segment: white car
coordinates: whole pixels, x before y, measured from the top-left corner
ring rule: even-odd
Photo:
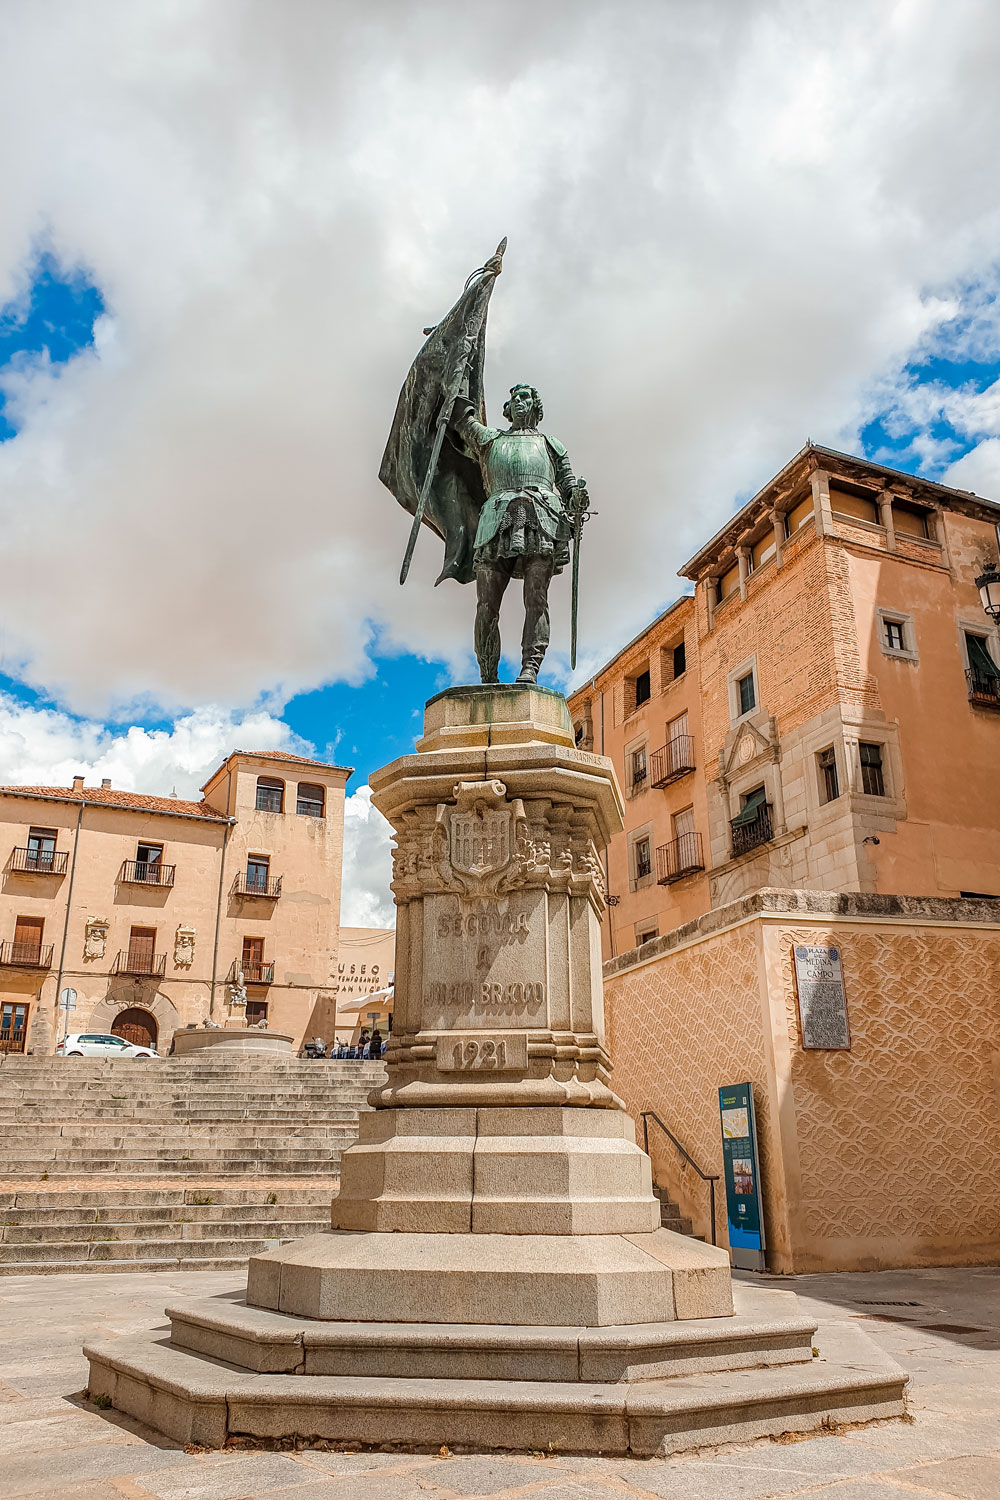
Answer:
[[[140,1060],[155,1058],[159,1055],[154,1047],[139,1046],[113,1034],[91,1033],[87,1034],[71,1034],[57,1044],[54,1054],[58,1056],[119,1057]]]

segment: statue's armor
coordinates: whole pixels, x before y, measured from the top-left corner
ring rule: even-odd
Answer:
[[[524,557],[551,556],[553,573],[558,573],[569,561],[570,521],[563,501],[574,481],[566,450],[557,441],[531,428],[502,431],[481,425],[466,408],[456,425],[465,443],[479,462],[488,499],[481,510],[474,545],[474,557],[476,569],[506,560],[512,563],[512,576],[521,577]]]

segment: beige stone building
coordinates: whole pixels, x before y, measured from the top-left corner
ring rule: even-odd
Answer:
[[[694,593],[679,600],[570,699],[579,744],[612,756],[625,793],[626,827],[605,852],[612,903],[603,926],[609,1040],[616,1087],[637,1119],[652,1111],[674,1132],[707,1175],[723,1169],[717,1089],[752,1082],[760,1142],[769,1266],[798,1271],[991,1260],[1000,1254],[1000,1208],[984,1146],[1000,1129],[1000,986],[1000,643],[974,583],[985,559],[996,557],[1000,507],[979,497],[809,444],[683,567]],[[836,956],[843,1035],[836,1043],[810,1036],[796,971],[796,949]],[[709,1231],[708,1187],[651,1121],[653,1167],[703,1232]]]
[[[229,985],[242,972],[247,990],[247,1019],[293,1035],[296,1044],[314,1031],[334,1032],[345,792],[349,769],[278,753],[237,751],[211,774],[200,801],[157,797],[74,781],[72,787],[0,787],[0,836],[6,839],[0,895],[0,1050],[51,1052],[61,1032],[112,1031],[166,1050],[177,1027],[228,1016]],[[56,1007],[57,996],[67,988],[77,991],[76,1007],[68,1016]]]

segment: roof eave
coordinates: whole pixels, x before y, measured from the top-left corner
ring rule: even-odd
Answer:
[[[192,813],[178,809],[156,808],[137,806],[130,807],[125,805],[52,792],[41,792],[12,787],[2,787],[0,791],[0,796],[11,796],[23,798],[27,800],[42,800],[58,802],[75,806],[83,805],[103,809],[107,811],[115,811],[175,817],[200,822],[226,824],[230,821],[225,815]]]

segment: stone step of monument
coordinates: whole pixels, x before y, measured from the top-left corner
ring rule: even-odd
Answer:
[[[112,1407],[152,1425],[176,1441],[218,1447],[234,1436],[275,1443],[294,1436],[378,1447],[384,1443],[514,1450],[559,1448],[582,1453],[664,1455],[700,1446],[821,1430],[840,1423],[860,1423],[903,1414],[906,1376],[860,1329],[845,1323],[824,1324],[815,1336],[820,1356],[801,1363],[727,1368],[663,1378],[609,1381],[532,1379],[532,1350],[527,1346],[522,1357],[523,1377],[481,1379],[269,1373],[221,1365],[213,1358],[164,1342],[160,1330],[87,1344],[84,1351],[90,1362],[89,1395],[106,1397]],[[627,1341],[642,1334],[631,1328],[617,1331]],[[484,1339],[501,1331],[478,1329]]]
[[[173,1204],[135,1204],[117,1201],[101,1207],[64,1207],[58,1204],[45,1207],[0,1209],[0,1240],[15,1243],[25,1242],[32,1237],[50,1238],[56,1230],[68,1240],[87,1237],[75,1230],[93,1230],[105,1225],[157,1225],[178,1222],[217,1224],[222,1213],[227,1224],[271,1224],[278,1220],[290,1224],[313,1225],[319,1220],[321,1230],[326,1228],[332,1191],[328,1190],[321,1201],[258,1203],[228,1205],[184,1203],[183,1197]],[[310,1233],[313,1229],[301,1228],[301,1234]]]
[[[228,1143],[249,1137],[258,1145],[276,1145],[285,1142],[297,1145],[338,1143],[355,1137],[356,1131],[349,1122],[318,1123],[278,1125],[253,1121],[235,1122],[205,1121],[163,1123],[138,1121],[128,1123],[99,1121],[32,1121],[20,1126],[17,1133],[19,1149],[58,1143],[70,1147],[94,1144],[103,1149],[147,1141],[163,1145],[215,1142]]]
[[[89,1178],[127,1173],[129,1179],[158,1179],[170,1177],[201,1176],[216,1177],[221,1171],[244,1177],[272,1177],[276,1176],[309,1177],[336,1175],[340,1153],[331,1153],[323,1156],[305,1156],[292,1160],[277,1160],[249,1155],[201,1162],[191,1157],[174,1160],[169,1158],[137,1159],[124,1154],[119,1157],[66,1162],[62,1160],[42,1159],[6,1164],[3,1178],[11,1182]]]
[[[65,1244],[61,1242],[40,1242],[32,1246],[0,1246],[0,1276],[70,1272],[144,1271],[154,1269],[175,1269],[243,1268],[251,1256],[279,1247],[284,1242],[279,1238],[234,1239],[223,1229],[221,1238],[187,1240],[177,1237],[166,1237],[156,1240],[118,1240],[92,1244]]]
[[[48,1102],[44,1108],[31,1111],[20,1107],[0,1112],[0,1120],[24,1127],[36,1123],[55,1124],[74,1123],[127,1124],[130,1129],[134,1125],[199,1125],[252,1123],[256,1125],[281,1127],[298,1125],[313,1117],[330,1124],[352,1125],[367,1106],[362,1101],[354,1105],[346,1104],[331,1108],[320,1107],[277,1109],[252,1108],[203,1110],[182,1108],[172,1111],[143,1109],[130,1105],[124,1108],[93,1106],[86,1108],[63,1108],[57,1103]]]
[[[162,1187],[133,1188],[126,1184],[113,1187],[79,1187],[25,1188],[0,1192],[0,1212],[6,1214],[23,1210],[84,1209],[105,1212],[126,1205],[136,1208],[151,1207],[231,1208],[256,1205],[321,1204],[327,1209],[337,1183],[327,1175],[301,1185],[289,1183],[282,1179],[266,1182],[227,1179],[223,1184],[213,1182]]]
[[[48,1259],[49,1255],[34,1253],[40,1248],[50,1251],[55,1244],[69,1251],[74,1247],[108,1242],[161,1241],[165,1239],[198,1240],[210,1239],[216,1241],[222,1236],[230,1240],[252,1240],[256,1243],[264,1233],[270,1239],[285,1241],[327,1229],[327,1216],[320,1216],[313,1208],[309,1218],[290,1218],[273,1210],[271,1220],[265,1218],[244,1222],[227,1213],[222,1223],[217,1215],[213,1220],[188,1220],[182,1215],[147,1223],[135,1220],[124,1222],[110,1220],[97,1223],[63,1225],[46,1221],[29,1225],[0,1225],[0,1260]]]

